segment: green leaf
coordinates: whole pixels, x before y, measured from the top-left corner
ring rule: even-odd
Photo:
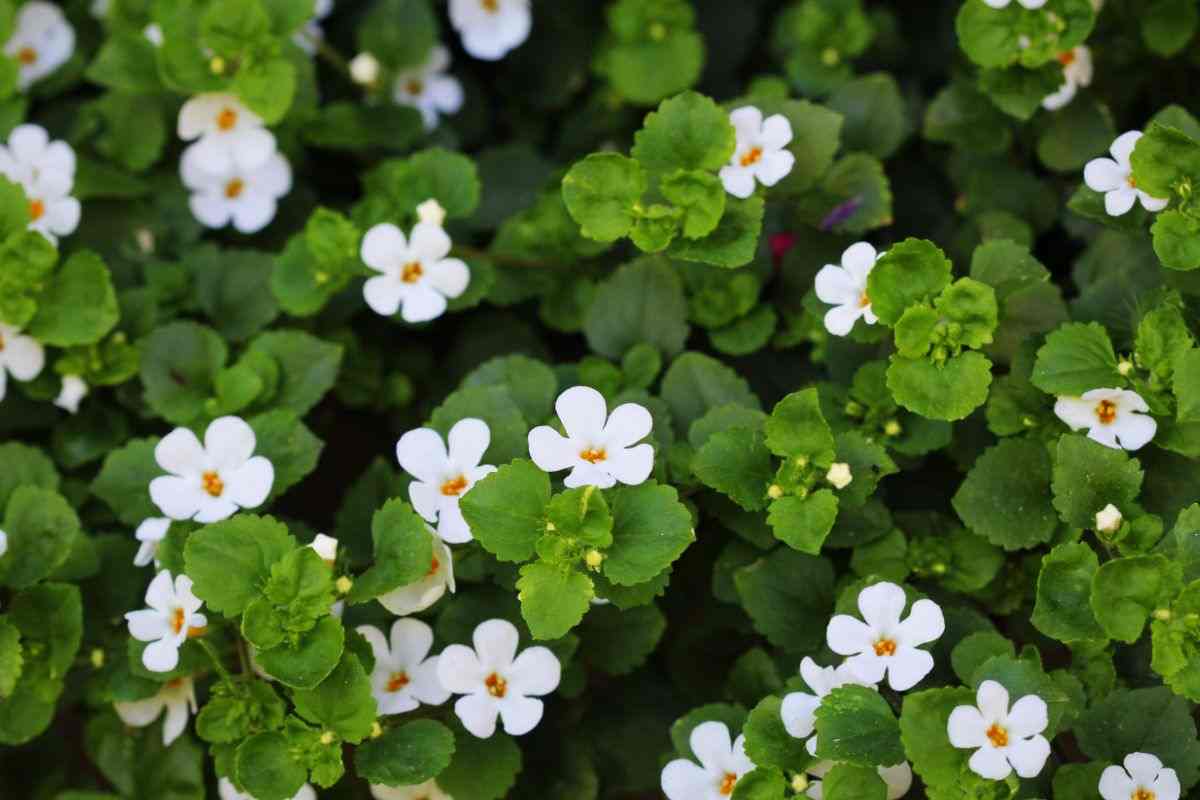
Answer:
[[[112,30],[86,70],[85,76],[90,81],[114,89],[132,92],[150,92],[161,91],[163,86],[158,74],[155,46],[140,32]]]
[[[979,352],[966,351],[939,364],[922,359],[915,359],[893,356],[887,372],[887,384],[898,404],[928,419],[951,421],[963,419],[986,402],[988,391],[992,378],[991,361]]]
[[[0,443],[0,463],[4,463],[4,469],[0,474],[0,508],[6,507],[14,491],[19,487],[37,487],[50,490],[58,490],[60,482],[60,477],[52,461],[39,449],[17,442]]]
[[[670,408],[672,418],[684,431],[711,408],[732,403],[752,409],[760,408],[758,397],[752,392],[744,379],[728,366],[705,354],[690,351],[682,354],[674,360],[664,376],[660,394]]]
[[[269,289],[269,281],[274,267],[270,254],[249,250],[229,250],[210,247],[194,250],[185,256],[184,263],[192,272],[198,303],[219,332],[230,341],[244,341],[271,323],[279,313],[279,308]]]
[[[311,473],[316,467],[324,445],[298,417],[295,412],[284,408],[280,408],[251,418],[247,421],[256,436],[256,453],[270,460],[275,469],[270,498],[278,497]]]
[[[603,563],[603,574],[616,585],[631,586],[651,580],[670,566],[695,538],[691,516],[686,507],[680,503],[675,488],[658,484],[652,480],[636,486],[619,488],[612,494],[613,542]]]
[[[770,452],[764,442],[764,435],[761,431],[742,428],[733,428],[719,431],[709,436],[693,458],[691,466],[693,473],[706,485],[724,494],[748,511],[760,510],[767,505],[767,490],[775,471]]]
[[[260,650],[257,654],[258,663],[269,675],[285,685],[295,689],[311,689],[316,687],[337,667],[344,649],[344,629],[337,618],[326,616],[319,620],[314,628],[300,635],[297,645],[284,644],[267,650]]]
[[[685,92],[661,103],[657,110],[648,114],[642,129],[635,136],[631,155],[653,175],[664,176],[677,170],[717,171],[732,157],[735,145],[735,132],[726,112],[710,99],[694,92]]]
[[[521,603],[522,615],[535,639],[556,639],[566,634],[579,623],[587,612],[594,593],[591,580],[585,575],[569,567],[538,561],[522,566],[516,585]]]
[[[1163,265],[1169,269],[1183,271],[1194,270],[1200,267],[1200,222],[1176,210],[1168,210],[1157,214],[1152,229],[1154,251]]]
[[[166,421],[179,425],[186,425],[194,422],[205,414],[206,402],[214,393],[214,382],[227,357],[227,348],[221,337],[212,329],[190,322],[175,322],[156,329],[140,343],[141,357],[140,373],[147,404]]]
[[[990,100],[971,83],[961,80],[952,83],[937,94],[926,109],[922,134],[928,141],[952,144],[965,150],[983,153],[994,153],[1006,150],[1012,138],[1011,126],[1012,120],[1004,115]]]
[[[885,325],[895,325],[908,307],[935,297],[950,283],[952,264],[939,247],[926,240],[910,238],[894,245],[878,259],[868,278],[867,292],[870,297],[873,311]]]
[[[1002,654],[990,658],[975,670],[969,682],[975,689],[986,680],[992,680],[1001,684],[1009,691],[1012,702],[1031,694],[1042,698],[1048,707],[1048,726],[1045,733],[1051,739],[1059,729],[1067,714],[1074,714],[1071,699],[1052,676],[1043,671],[1040,663],[1028,658],[1016,658],[1008,654]]]
[[[781,457],[798,459],[803,458],[820,463],[832,460],[835,448],[833,434],[821,411],[818,393],[814,387],[789,394],[777,403],[764,425],[766,446],[775,454]]]
[[[81,535],[79,518],[65,499],[55,491],[32,486],[21,486],[12,492],[5,509],[3,524],[0,528],[6,532],[8,539],[8,552],[0,563],[0,582],[14,589],[26,589],[51,576],[68,559],[75,539]]]
[[[355,765],[358,775],[371,783],[393,786],[406,786],[422,783],[436,776],[448,766],[455,751],[455,736],[444,724],[431,720],[416,720],[385,731],[381,737],[369,740],[355,751]]]
[[[28,333],[43,344],[65,347],[95,343],[112,330],[117,323],[119,316],[116,296],[108,269],[103,260],[93,252],[84,250],[75,252],[61,267],[46,290],[37,297],[38,312],[31,322]]]
[[[1081,749],[1089,758],[1107,763],[1120,763],[1126,754],[1133,752],[1154,753],[1167,767],[1176,771],[1181,784],[1185,787],[1193,786],[1200,778],[1200,748],[1191,706],[1186,700],[1173,694],[1165,687],[1159,687],[1115,691],[1081,714],[1073,729]]]
[[[608,9],[609,26],[615,35],[615,41],[599,60],[596,67],[612,81],[613,88],[620,96],[636,104],[649,105],[691,86],[699,79],[704,62],[705,47],[703,38],[694,29],[694,11],[684,0],[660,0],[651,4],[635,0],[619,0]]]
[[[812,759],[805,747],[805,740],[791,736],[784,726],[781,714],[782,699],[768,695],[750,713],[743,727],[747,755],[756,765],[781,769],[799,769]]]
[[[613,520],[602,493],[592,485],[579,488],[566,490],[553,497],[546,508],[547,530],[553,530],[553,535],[588,546],[603,548],[611,545]]]
[[[1138,17],[1141,27],[1142,38],[1148,48],[1162,56],[1171,56],[1182,50],[1195,35],[1200,19],[1200,12],[1194,4],[1183,0],[1152,0],[1141,12]]]
[[[517,403],[506,387],[492,385],[465,387],[449,395],[430,415],[429,425],[445,437],[451,428],[461,420],[470,417],[479,418],[486,422],[490,428],[491,442],[480,463],[493,464],[504,464],[528,454],[527,435],[530,426],[526,422]]]
[[[23,668],[24,661],[20,639],[20,634],[17,628],[5,618],[0,618],[0,698],[6,698],[12,695]]]
[[[837,518],[839,503],[838,498],[830,489],[821,489],[806,497],[787,496],[771,501],[767,520],[777,538],[798,551],[812,555],[819,553]]]
[[[637,218],[639,201],[647,188],[647,177],[642,167],[637,161],[616,153],[593,153],[573,166],[563,179],[562,185],[563,199],[570,214],[580,226],[584,236],[599,242],[612,242],[629,235]]]
[[[765,203],[762,197],[753,197],[743,200],[732,198],[727,200],[726,210],[715,230],[700,239],[677,238],[672,242],[666,253],[674,258],[729,268],[739,267],[747,264],[753,260],[758,249],[765,211]]]
[[[122,447],[108,453],[99,472],[90,487],[91,492],[105,502],[123,523],[130,526],[135,526],[148,517],[156,516],[160,513],[150,499],[148,489],[149,482],[163,473],[157,464],[154,453],[159,440],[155,438],[131,440]],[[5,497],[0,491],[0,500]]]
[[[545,508],[550,499],[550,477],[530,461],[520,459],[502,467],[476,484],[460,501],[460,509],[482,547],[502,561],[519,562],[527,561],[533,556],[536,543],[545,530]]]
[[[984,630],[972,633],[961,639],[951,652],[951,660],[954,673],[965,683],[971,683],[973,675],[987,662],[996,656],[1006,656],[1010,658],[1015,656],[1015,647],[1011,641],[998,633]]]
[[[581,643],[579,655],[588,665],[611,675],[627,675],[641,666],[653,653],[667,627],[666,618],[654,603],[623,610],[613,605],[594,606],[586,616],[580,633]]]
[[[901,738],[907,758],[916,774],[920,776],[927,786],[949,790],[963,782],[980,783],[966,767],[969,751],[955,748],[946,735],[948,720],[954,708],[962,705],[975,706],[975,692],[965,688],[940,688],[910,693],[904,696],[900,722]]]
[[[1193,581],[1175,599],[1170,609],[1170,616],[1165,619],[1156,618],[1152,623],[1152,667],[1176,693],[1194,700],[1200,696],[1200,638],[1197,634],[1196,622],[1200,615],[1200,581]]]
[[[888,795],[888,787],[876,770],[850,764],[836,764],[821,780],[822,797],[827,800],[884,800]]]
[[[1095,514],[1111,503],[1121,510],[1131,508],[1141,488],[1143,473],[1139,462],[1124,451],[1106,447],[1081,435],[1063,435],[1058,442],[1053,474],[1054,506],[1066,523],[1076,528],[1095,529]]]
[[[767,556],[735,571],[734,580],[739,599],[755,626],[772,644],[794,653],[815,651],[825,640],[825,623],[834,605],[833,568],[827,560],[797,552],[787,548],[779,548]]]
[[[268,60],[246,64],[239,70],[234,80],[233,89],[246,105],[263,119],[266,124],[274,124],[283,120],[291,106],[296,93],[297,78],[295,66],[285,58],[273,58]]]
[[[683,209],[682,234],[689,239],[698,239],[713,232],[724,214],[727,194],[721,181],[716,175],[695,170],[679,170],[664,177],[659,188],[664,197],[677,207]]]
[[[50,724],[54,716],[58,699],[64,688],[64,679],[77,654],[83,636],[83,615],[81,595],[77,587],[67,584],[45,583],[16,595],[8,608],[8,620],[16,626],[22,639],[25,663],[12,695],[0,704],[0,742],[10,745],[24,744],[42,733]]]
[[[1044,634],[1064,642],[1104,639],[1106,634],[1097,622],[1090,603],[1091,591],[1094,577],[1099,567],[1099,560],[1091,547],[1083,543],[1066,543],[1057,546],[1043,558],[1037,584],[1037,600],[1030,622]]]
[[[1117,359],[1104,326],[1094,323],[1068,323],[1048,335],[1044,345],[1038,350],[1031,381],[1036,386],[1049,394],[1076,396],[1095,388],[1121,386],[1124,382],[1117,368]]]
[[[186,574],[192,579],[194,593],[212,610],[230,616],[239,615],[249,602],[259,596],[270,575],[271,567],[298,547],[295,539],[288,533],[287,526],[270,517],[239,514],[226,520],[204,527],[189,536],[184,551]]]
[[[973,532],[1010,551],[1037,546],[1050,540],[1058,524],[1051,501],[1050,488],[1051,464],[1044,447],[1035,441],[1024,439],[1007,439],[983,452],[976,461],[951,501],[959,516]]]
[[[506,796],[515,783],[522,766],[522,751],[513,737],[498,733],[486,739],[479,739],[456,726],[453,758],[449,765],[437,775],[438,786],[452,797],[468,797],[477,800],[498,800]]]
[[[237,780],[245,790],[261,800],[289,800],[305,783],[308,771],[291,750],[286,737],[277,731],[257,734],[243,741],[237,749],[235,764]]]
[[[480,194],[480,182],[474,162],[467,156],[439,148],[431,148],[417,153],[406,159],[394,159],[385,161],[368,173],[364,180],[369,193],[378,197],[385,205],[381,220],[411,217],[419,204],[429,199],[436,199],[446,211],[449,219],[469,217],[478,205]],[[403,29],[408,35],[407,23]]]
[[[343,354],[343,347],[298,330],[282,330],[263,333],[253,339],[249,346],[249,352],[258,353],[271,357],[280,367],[280,386],[271,401],[275,406],[293,411],[298,417],[307,414],[332,387],[337,377]]]
[[[292,698],[298,714],[314,724],[318,724],[331,731],[344,740],[357,744],[369,735],[376,718],[376,703],[372,695],[371,680],[356,656],[346,651],[337,668],[314,689],[295,692]]]
[[[513,400],[519,407],[524,418],[530,421],[543,420],[551,414],[558,387],[557,377],[552,369],[544,362],[522,355],[516,354],[497,357],[483,363],[464,378],[462,382],[463,387],[478,386],[502,386],[506,388]]]
[[[750,772],[738,779],[731,796],[732,800],[776,800],[782,796],[787,785],[782,774],[779,770],[767,767],[757,767]]]
[[[599,284],[583,322],[583,329],[590,348],[595,352],[613,359],[621,358],[634,346],[644,342],[668,357],[674,357],[683,347],[689,333],[688,312],[683,286],[678,274],[664,258],[644,257],[619,267],[608,279]]]
[[[1193,349],[1177,357],[1173,365],[1173,387],[1177,402],[1177,420],[1182,423],[1200,422],[1200,349]]]
[[[1175,191],[1200,172],[1200,141],[1180,130],[1167,124],[1157,122],[1150,125],[1138,141],[1130,158],[1133,174],[1139,189],[1156,198],[1171,198]]]
[[[351,603],[366,602],[399,587],[417,582],[428,573],[433,555],[431,538],[424,522],[407,503],[399,499],[390,499],[375,513],[370,524],[374,546],[374,565],[356,579],[348,598]]]
[[[1040,109],[1043,99],[1054,92],[1062,85],[1063,77],[1061,65],[1052,62],[1031,70],[1020,66],[1001,69],[984,69],[979,76],[979,86],[995,105],[1007,114],[1022,120],[1028,120]]]
[[[879,692],[865,687],[850,685],[835,689],[823,698],[816,712],[816,734],[818,738],[818,757],[870,767],[890,766],[905,760],[905,751],[901,744],[899,723],[887,702]]]
[[[0,246],[0,320],[22,329],[36,314],[37,304],[34,298],[44,285],[46,280],[57,262],[58,254],[55,248],[39,233],[32,231],[21,231],[10,234]],[[0,178],[0,197],[13,197],[19,204],[24,198],[24,193],[19,186]],[[10,209],[5,214],[11,221],[6,224],[23,227],[27,218],[14,219]],[[21,196],[16,199],[14,191]]]
[[[1132,644],[1139,638],[1147,621],[1156,609],[1167,606],[1181,587],[1180,567],[1160,555],[1141,555],[1123,558],[1116,558],[1101,565],[1092,579],[1091,606],[1096,618],[1109,637]]]

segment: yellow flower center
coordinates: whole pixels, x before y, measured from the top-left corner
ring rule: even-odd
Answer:
[[[860,294],[859,301],[859,307],[864,308],[870,305],[871,303],[870,299],[867,293],[865,291]]]
[[[17,59],[22,65],[29,66],[35,64],[38,59],[38,55],[37,50],[29,46],[21,47],[17,54]]]
[[[1131,796],[1131,800],[1156,800],[1156,793],[1147,789],[1139,787]]]
[[[727,796],[733,793],[737,780],[737,776],[732,773],[725,773],[718,788],[719,794]]]
[[[210,470],[202,475],[202,488],[212,497],[219,497],[223,494],[224,488],[224,484],[218,473]]]
[[[499,0],[480,0],[480,4],[483,9],[489,13],[497,13],[499,10]]]
[[[993,747],[1000,748],[1007,747],[1009,740],[1008,733],[1006,729],[997,723],[993,723],[986,732],[986,735]]]
[[[173,631],[176,634],[180,633],[186,621],[186,614],[182,608],[177,607],[173,609],[170,623]]]
[[[405,687],[410,683],[410,679],[406,672],[400,671],[391,674],[388,682],[386,686],[386,690],[393,693],[399,691]]]
[[[762,158],[763,152],[762,148],[755,146],[740,157],[740,165],[743,167],[748,167],[759,162]]]
[[[436,555],[431,558],[431,564],[429,570],[426,574],[426,577],[430,577],[436,574],[436,573],[440,567],[440,562]]]
[[[1057,56],[1057,60],[1065,67],[1073,64],[1076,60],[1075,52],[1072,50],[1061,53]]]
[[[460,475],[443,483],[441,487],[441,493],[446,496],[457,496],[467,489],[468,481],[464,475]]]
[[[485,679],[485,686],[489,694],[496,698],[501,698],[505,697],[507,689],[507,681],[494,672]]]
[[[32,199],[29,204],[29,214],[32,222],[41,218],[45,212],[45,203],[40,199]]]
[[[884,638],[874,642],[874,650],[876,655],[881,657],[894,655],[897,648],[896,642],[889,638]]]
[[[227,183],[224,192],[226,197],[231,200],[238,198],[243,193],[245,186],[244,182],[240,178],[236,178]]]
[[[5,341],[3,335],[4,334],[0,334],[0,352],[3,352],[5,348]]]
[[[1095,409],[1096,416],[1100,423],[1106,425],[1112,424],[1115,420],[1117,415],[1117,405],[1113,402],[1107,399],[1099,402]]]
[[[423,273],[422,265],[417,260],[404,265],[401,274],[401,280],[405,283],[415,283],[422,277]]]
[[[607,454],[605,448],[596,448],[590,447],[579,453],[581,459],[593,464],[606,460]]]
[[[1130,188],[1135,189],[1137,188],[1137,182],[1135,177],[1131,173],[1126,179],[1127,184]]]
[[[406,90],[410,95],[417,96],[421,95],[424,89],[424,85],[421,80],[414,78],[408,81],[406,85]]]
[[[219,130],[224,131],[230,131],[236,126],[238,119],[238,115],[237,111],[231,108],[225,108],[217,115],[217,125]]]

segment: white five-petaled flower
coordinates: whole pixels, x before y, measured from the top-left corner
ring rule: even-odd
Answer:
[[[79,200],[71,196],[76,168],[76,157],[71,147],[63,141],[51,141],[46,128],[33,124],[22,124],[13,130],[5,146],[0,148],[0,174],[22,186],[28,199],[29,228],[43,234],[51,243],[57,243],[57,237],[71,234],[78,225],[82,213]]]
[[[437,45],[432,50],[424,65],[400,72],[396,77],[393,86],[393,98],[396,103],[416,108],[421,114],[428,131],[436,127],[439,115],[455,114],[463,105],[463,90],[459,80],[446,73],[451,61],[450,52],[443,46]]]
[[[1062,64],[1064,82],[1057,91],[1043,99],[1042,105],[1045,109],[1053,111],[1063,108],[1073,100],[1079,88],[1090,86],[1093,78],[1093,63],[1090,49],[1085,45],[1079,45],[1070,50],[1059,54],[1058,61]]]
[[[1105,800],[1180,800],[1181,786],[1175,770],[1164,766],[1160,759],[1151,754],[1137,752],[1126,755],[1123,768],[1115,765],[1107,767],[1102,773],[1098,787],[1101,797]]]
[[[162,733],[163,746],[168,746],[186,730],[189,714],[195,714],[198,710],[193,679],[189,677],[180,677],[165,683],[154,696],[135,701],[114,703],[115,711],[125,724],[134,727],[146,727],[153,723],[166,710]]]
[[[452,796],[442,790],[434,779],[418,785],[400,786],[388,786],[380,784],[373,784],[369,787],[374,800],[454,800]]]
[[[1019,4],[1027,9],[1039,9],[1046,5],[1047,0],[1018,0]],[[983,0],[984,3],[993,8],[1000,9],[1010,6],[1011,0]]]
[[[661,774],[661,787],[668,800],[727,800],[732,794],[739,779],[756,767],[745,752],[745,737],[741,735],[731,742],[730,732],[725,723],[709,721],[697,725],[690,733],[689,744],[700,765],[688,759],[676,759],[666,764]]]
[[[1144,135],[1139,131],[1129,131],[1119,136],[1110,147],[1111,158],[1100,157],[1087,162],[1084,171],[1084,181],[1090,189],[1104,194],[1106,212],[1111,216],[1120,216],[1127,213],[1138,200],[1147,211],[1156,212],[1163,210],[1169,203],[1169,199],[1155,198],[1138,188],[1132,173],[1130,158],[1138,141]]]
[[[190,98],[182,107],[178,118],[177,129],[179,137],[186,141],[199,140],[189,148],[198,167],[219,175],[252,171],[262,167],[276,151],[276,140],[272,133],[264,127],[262,119],[244,106],[235,95],[223,93],[204,93]]]
[[[754,194],[756,182],[768,187],[774,186],[791,172],[796,158],[786,148],[793,138],[793,131],[787,118],[779,114],[763,119],[762,113],[757,107],[748,106],[735,109],[729,116],[736,133],[736,146],[729,163],[720,170],[719,174],[727,193],[744,200]]]
[[[60,391],[53,402],[58,407],[72,414],[76,414],[80,404],[89,391],[87,383],[78,375],[63,375],[61,383]]]
[[[141,567],[147,565],[156,560],[157,547],[167,535],[172,520],[165,517],[154,517],[143,520],[135,531],[135,538],[139,541],[140,545],[133,562],[135,566]]]
[[[276,152],[269,155],[265,161],[253,168],[244,168],[233,162],[228,162],[225,170],[213,170],[205,166],[197,144],[184,151],[180,164],[181,180],[190,191],[189,206],[195,218],[207,228],[222,228],[232,222],[237,231],[248,234],[260,231],[272,221],[277,211],[278,200],[289,192],[292,185],[292,175],[290,165],[282,154]]]
[[[381,274],[367,280],[363,288],[364,299],[375,312],[385,316],[392,316],[399,310],[403,319],[409,323],[427,322],[440,316],[446,311],[447,299],[459,298],[470,283],[470,271],[464,262],[455,258],[448,258],[452,245],[450,238],[440,226],[422,222],[414,226],[408,240],[397,226],[386,222],[372,227],[364,237],[361,246],[361,258],[368,267]]]
[[[1021,778],[1032,778],[1040,773],[1050,753],[1050,744],[1042,734],[1048,725],[1047,704],[1037,695],[1025,695],[1010,706],[1008,689],[996,681],[986,680],[977,689],[977,706],[957,706],[948,718],[947,729],[950,742],[956,748],[968,749],[977,748],[968,763],[973,772],[987,779],[1004,780],[1014,769]]]
[[[905,760],[899,764],[887,767],[881,766],[877,767],[877,772],[886,785],[887,791],[887,800],[897,800],[907,794],[912,785],[913,777],[912,768]],[[810,767],[805,771],[818,778],[822,778],[835,766],[834,762],[824,761]],[[823,792],[822,781],[818,780],[810,782],[805,793],[811,800],[823,800]]]
[[[439,656],[428,656],[433,643],[433,631],[427,624],[415,619],[399,619],[394,622],[390,631],[390,644],[379,629],[369,625],[358,626],[355,630],[369,642],[376,661],[371,677],[372,690],[380,715],[392,715],[415,710],[421,705],[441,705],[449,699],[450,693],[439,683],[438,674]]]
[[[176,428],[156,445],[155,455],[158,465],[170,474],[153,479],[149,486],[151,499],[167,517],[177,520],[193,519],[198,522],[209,523],[225,519],[241,508],[255,508],[266,500],[274,480],[274,467],[266,457],[253,455],[256,444],[255,433],[242,418],[229,416],[216,419],[207,427],[203,446],[190,429]]]
[[[863,682],[845,663],[838,667],[820,667],[811,657],[805,657],[800,666],[800,673],[812,693],[794,692],[787,694],[783,699],[780,710],[785,729],[793,738],[807,739],[806,746],[811,755],[815,755],[817,742],[814,733],[817,710],[823,698],[835,689],[848,685],[860,685],[875,688],[874,684]]]
[[[868,277],[880,255],[870,243],[860,241],[846,249],[842,256],[840,265],[826,264],[817,274],[815,280],[815,293],[822,302],[835,306],[825,314],[824,325],[829,333],[839,336],[847,336],[859,318],[863,318],[869,326],[879,321],[872,309],[867,290]]]
[[[51,74],[66,62],[74,53],[75,35],[73,28],[57,5],[39,0],[32,0],[21,7],[16,19],[14,32],[5,46],[5,53],[17,61],[19,70],[17,84],[22,92],[35,82]]]
[[[419,428],[407,432],[397,441],[396,452],[399,465],[414,478],[409,487],[409,496],[415,510],[428,522],[436,522],[438,535],[448,543],[465,543],[473,539],[470,529],[460,510],[459,501],[477,482],[497,470],[495,466],[480,463],[490,443],[490,431],[484,420],[467,418],[459,421],[451,428],[445,441],[433,428]]]
[[[317,45],[324,37],[324,32],[320,23],[331,14],[334,6],[334,0],[316,0],[313,12],[313,17],[298,31],[293,36],[293,42],[308,54],[313,56],[317,49]]]
[[[240,792],[228,778],[222,777],[218,784],[218,789],[220,800],[257,800],[253,796]],[[305,783],[297,793],[290,800],[317,800],[317,793],[310,784]]]
[[[399,587],[377,598],[378,602],[389,611],[398,616],[408,616],[429,608],[443,596],[448,588],[452,594],[456,591],[451,550],[437,535],[431,527],[427,526],[432,542],[432,554],[430,568],[422,579],[414,583]]]
[[[617,481],[629,485],[639,485],[649,477],[654,465],[654,448],[648,443],[637,444],[651,432],[653,421],[648,409],[635,403],[623,403],[609,414],[604,396],[592,387],[575,386],[561,393],[556,401],[556,412],[566,432],[565,437],[550,426],[535,427],[528,435],[528,445],[531,458],[538,467],[547,472],[572,469],[564,482],[569,489],[589,485],[610,489]]]
[[[163,570],[156,575],[146,591],[145,600],[148,608],[125,613],[130,633],[137,640],[151,643],[144,649],[142,659],[145,667],[152,672],[169,672],[177,666],[179,649],[189,636],[201,635],[208,624],[205,615],[198,613],[203,604],[192,592],[192,580],[181,573],[172,581],[170,572]]]
[[[480,738],[488,738],[495,732],[497,716],[501,718],[505,732],[515,737],[525,734],[537,726],[543,716],[543,702],[536,697],[550,694],[558,687],[561,677],[561,666],[557,657],[547,648],[539,646],[527,648],[517,656],[518,632],[515,626],[503,619],[492,619],[479,624],[473,632],[473,648],[456,644],[446,647],[439,657],[437,675],[443,687],[451,693],[464,695],[455,702],[455,713],[468,731]]]
[[[459,32],[464,49],[474,58],[493,61],[501,59],[511,50],[521,45],[528,37],[532,27],[532,14],[529,0],[449,0],[449,14],[452,25]]]
[[[866,623],[848,615],[836,615],[829,623],[827,629],[827,643],[834,652],[847,657],[846,665],[861,681],[874,684],[881,682],[886,674],[889,686],[896,691],[905,691],[913,687],[933,669],[934,661],[932,655],[918,646],[937,640],[944,632],[944,618],[940,607],[929,599],[920,599],[913,603],[908,618],[900,620],[906,601],[905,591],[895,583],[881,582],[865,588],[858,594],[857,605]]]
[[[1137,450],[1149,443],[1156,433],[1158,423],[1145,412],[1149,412],[1149,406],[1142,397],[1133,391],[1114,388],[1098,388],[1086,392],[1080,397],[1061,396],[1057,399],[1054,410],[1056,415],[1073,430],[1087,429],[1088,438],[1113,449]]]
[[[11,374],[16,380],[24,382],[32,380],[40,374],[45,362],[44,351],[40,343],[28,336],[22,335],[16,328],[0,323],[0,401],[6,394],[7,375]]]

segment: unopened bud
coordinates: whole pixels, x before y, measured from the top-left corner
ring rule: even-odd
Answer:
[[[135,241],[141,253],[145,255],[150,255],[154,253],[156,248],[156,238],[153,232],[147,228],[139,228],[135,233]]]
[[[1118,364],[1117,369],[1120,375],[1127,376],[1133,371],[1134,365],[1129,359],[1122,359]]]
[[[369,52],[364,52],[354,56],[349,65],[350,74],[355,83],[365,86],[372,86],[378,81],[381,67],[377,58]]]
[[[331,745],[335,740],[335,735],[330,731],[325,731],[321,734],[320,741],[321,744],[327,746]]]
[[[90,659],[92,666],[96,669],[101,669],[104,665],[106,660],[105,651],[101,648],[94,648],[90,654]]]
[[[893,419],[886,422],[884,426],[884,432],[886,436],[892,437],[899,436],[902,432],[902,427],[898,421]]]
[[[221,56],[214,56],[209,63],[209,67],[211,72],[216,75],[220,75],[223,74],[226,68],[226,62]]]
[[[376,739],[382,736],[384,731],[381,725],[378,721],[374,721],[369,735],[371,739]]]
[[[798,773],[793,778],[791,782],[792,790],[797,794],[803,794],[808,789],[809,783],[807,776],[803,773]]]
[[[345,595],[349,593],[353,585],[353,581],[349,576],[343,575],[338,578],[335,583],[335,587],[338,593],[342,595]]]
[[[1115,533],[1120,527],[1123,521],[1123,517],[1119,509],[1111,503],[1106,505],[1103,509],[1095,514],[1095,523],[1097,532],[1109,534]]]
[[[779,499],[783,494],[783,489],[777,484],[771,484],[767,490],[767,495],[772,499]]]
[[[1165,622],[1169,621],[1172,617],[1172,614],[1170,610],[1165,608],[1161,608],[1153,611],[1152,616],[1155,620]]]
[[[849,485],[853,479],[850,467],[847,463],[841,462],[837,462],[832,465],[826,475],[826,480],[836,488],[840,490]]]
[[[604,554],[595,549],[590,549],[585,555],[585,561],[589,569],[594,570],[598,570],[604,559]]]
[[[420,222],[435,225],[439,227],[443,225],[446,215],[446,211],[437,200],[432,198],[418,205],[417,210],[418,217]]]

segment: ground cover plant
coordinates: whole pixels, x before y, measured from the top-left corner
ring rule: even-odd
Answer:
[[[501,800],[897,800],[1197,800],[1200,796],[1200,195],[1197,0],[256,0],[0,0],[0,705],[0,797],[39,800]]]

